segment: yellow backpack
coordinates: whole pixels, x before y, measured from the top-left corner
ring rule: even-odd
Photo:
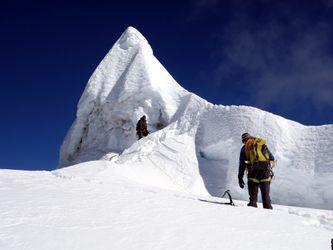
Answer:
[[[268,151],[265,140],[261,138],[251,138],[249,139],[248,139],[245,145],[245,151],[246,157],[250,164],[252,165],[256,162],[269,162],[269,156]]]

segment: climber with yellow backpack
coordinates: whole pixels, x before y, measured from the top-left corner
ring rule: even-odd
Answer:
[[[258,188],[260,188],[263,203],[263,207],[267,209],[272,209],[272,207],[269,193],[270,191],[270,185],[273,175],[271,167],[274,161],[274,157],[268,148],[264,139],[251,136],[249,133],[243,133],[242,136],[242,140],[243,146],[240,153],[238,178],[239,180],[239,186],[243,189],[245,184],[243,178],[245,170],[247,171],[248,183],[248,190],[250,198],[248,206],[257,207]]]

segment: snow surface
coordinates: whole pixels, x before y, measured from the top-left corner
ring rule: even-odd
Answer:
[[[272,185],[272,203],[299,206],[333,209],[333,125],[315,126],[305,126],[270,113],[251,107],[214,105],[187,91],[180,86],[154,56],[151,48],[146,39],[134,27],[129,27],[111,49],[92,75],[78,104],[77,116],[61,147],[60,160],[61,167],[92,160],[111,160],[119,165],[131,165],[133,180],[146,184],[194,194],[220,196],[226,189],[230,189],[236,198],[247,200],[247,191],[238,188],[237,174],[239,153],[241,146],[241,133],[248,132],[256,136],[265,138],[278,163],[275,169],[276,177]],[[150,135],[137,142],[135,128],[138,120],[144,113],[148,118]],[[146,178],[153,171],[155,179]]]
[[[333,211],[281,206],[276,205],[273,210],[256,209],[246,206],[246,202],[236,201],[236,207],[218,204],[227,200],[205,196],[198,196],[140,184],[132,180],[132,165],[121,165],[108,161],[93,161],[50,172],[4,170],[0,170],[0,249],[22,250],[29,249],[46,249],[50,250],[67,249],[210,249],[328,249],[333,233]],[[151,171],[151,181],[155,178]]]
[[[78,104],[77,116],[62,145],[60,155],[60,169],[53,171],[26,171],[0,170],[0,249],[164,249],[329,249],[333,231],[333,194],[333,125],[307,127],[300,124],[252,107],[214,105],[183,89],[162,66],[154,56],[146,39],[135,28],[129,27],[115,44],[92,75]],[[241,146],[240,137],[244,131],[266,139],[269,147],[278,160],[272,185],[273,210],[256,209],[246,206],[247,191],[239,188],[237,178],[239,152]],[[144,113],[148,118],[150,135],[138,141],[135,134],[136,123]],[[228,188],[236,200],[236,207],[220,204],[227,201],[218,197]],[[296,207],[303,206],[323,208],[327,210]],[[295,205],[290,207],[276,204]]]
[[[149,130],[153,132],[168,125],[176,112],[183,98],[188,94],[172,77],[163,67],[153,55],[152,49],[144,37],[134,28],[129,27],[122,35],[102,61],[91,77],[78,104],[77,117],[62,146],[60,162],[62,166],[72,164],[74,160],[84,161],[99,158],[105,154],[111,152],[120,153],[125,149],[131,146],[136,140],[136,122],[145,114],[149,122]]]

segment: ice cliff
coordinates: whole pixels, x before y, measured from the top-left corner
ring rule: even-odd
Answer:
[[[251,107],[214,105],[187,91],[180,86],[154,56],[151,48],[146,39],[136,29],[129,27],[121,36],[99,65],[89,80],[79,103],[76,118],[63,143],[60,152],[60,167],[93,160],[109,160],[115,168],[120,167],[119,171],[128,178],[151,185],[193,193],[207,193],[218,196],[226,189],[231,189],[236,198],[247,199],[246,191],[238,189],[237,178],[239,152],[241,145],[240,136],[244,131],[266,139],[269,147],[279,162],[275,169],[276,177],[273,181],[272,190],[273,203],[328,208],[333,208],[333,125],[316,126],[305,126],[270,113]],[[144,113],[148,119],[150,135],[137,142],[135,128],[138,120]]]
[[[154,56],[151,48],[146,39],[136,29],[129,27],[122,35],[99,65],[91,77],[78,104],[77,117],[68,134],[61,148],[60,166],[65,166],[75,162],[96,159],[109,152],[121,153],[125,149],[130,147],[136,140],[135,126],[140,117],[145,114],[149,121],[149,130],[153,132],[167,126],[172,120],[183,98],[189,93],[180,86],[164,68]]]

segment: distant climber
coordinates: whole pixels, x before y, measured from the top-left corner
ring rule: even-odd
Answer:
[[[244,144],[241,149],[239,163],[239,173],[238,171],[239,186],[243,189],[245,184],[243,178],[245,170],[247,170],[248,184],[249,200],[248,206],[257,207],[258,188],[260,188],[263,203],[263,207],[267,209],[272,209],[272,207],[269,193],[270,191],[270,185],[272,177],[271,165],[271,161],[274,161],[274,157],[267,147],[265,140],[260,138],[256,138],[252,136],[248,133],[244,133],[242,136],[242,143]]]
[[[136,129],[139,141],[142,137],[148,136],[149,132],[147,129],[147,122],[146,117],[145,115],[141,117],[136,126]]]

